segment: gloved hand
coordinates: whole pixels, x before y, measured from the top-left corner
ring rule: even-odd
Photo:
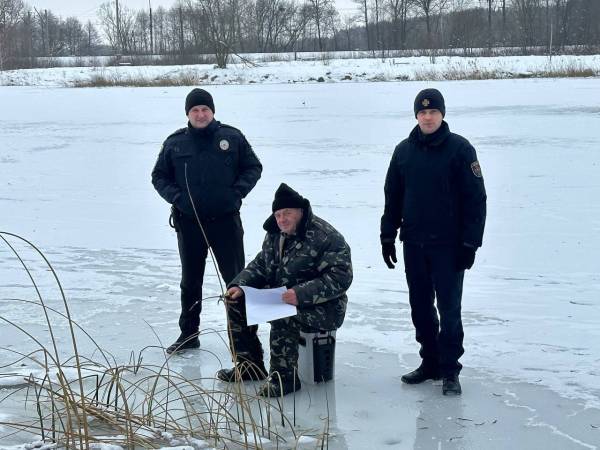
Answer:
[[[397,263],[396,250],[395,245],[392,241],[388,243],[382,243],[382,254],[384,261],[389,269],[395,268],[393,263]]]
[[[471,268],[474,264],[476,248],[465,245],[463,245],[458,248],[456,262],[458,272],[459,271],[463,271]]]

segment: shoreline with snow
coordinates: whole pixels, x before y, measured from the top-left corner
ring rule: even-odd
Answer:
[[[329,59],[306,61],[287,61],[261,62],[252,67],[247,64],[231,64],[225,69],[219,69],[209,64],[178,66],[119,66],[71,67],[13,70],[0,72],[0,86],[90,87],[123,86],[161,86],[273,84],[378,82],[468,80],[563,77],[596,77],[600,75],[600,55],[556,55],[550,59],[546,56],[463,57],[457,56],[438,56],[433,64],[429,57],[338,59]]]

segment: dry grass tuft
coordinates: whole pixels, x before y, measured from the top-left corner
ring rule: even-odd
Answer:
[[[554,78],[577,77],[592,77],[600,74],[597,70],[580,62],[574,62],[557,65],[549,63],[546,68],[542,69],[528,70],[517,72],[508,71],[501,68],[479,68],[476,62],[470,62],[467,64],[454,64],[447,68],[439,70],[434,68],[417,71],[414,76],[414,80],[419,81],[471,80],[517,79],[522,78]]]
[[[184,86],[195,86],[207,83],[208,75],[204,73],[196,73],[192,71],[181,72],[174,75],[165,75],[157,77],[152,77],[141,74],[133,75],[126,75],[115,72],[109,73],[102,71],[101,73],[95,74],[86,80],[82,79],[74,81],[70,86],[74,87],[85,88],[93,87],[97,88],[108,87],[161,87]]]
[[[73,320],[58,276],[42,252],[30,242],[15,234],[0,231],[0,241],[8,247],[27,274],[37,294],[37,300],[13,299],[40,309],[45,318],[52,345],[44,346],[39,339],[17,323],[0,314],[0,320],[16,329],[29,341],[35,343],[37,349],[27,354],[6,347],[0,350],[14,354],[14,360],[2,363],[0,370],[24,361],[32,362],[39,367],[38,376],[32,373],[0,399],[0,403],[21,393],[25,399],[25,419],[0,422],[3,427],[12,430],[7,436],[19,433],[29,433],[33,436],[41,436],[41,442],[59,448],[91,449],[94,443],[108,443],[130,449],[183,445],[199,448],[205,447],[259,449],[265,446],[263,439],[268,439],[269,448],[294,448],[300,436],[294,425],[295,417],[291,421],[284,413],[282,399],[264,399],[257,396],[256,390],[241,383],[228,384],[226,389],[216,388],[221,384],[210,378],[189,379],[169,369],[169,356],[160,365],[144,363],[143,352],[152,347],[145,348],[136,356],[133,352],[127,364],[118,364],[112,355],[100,347],[89,333]],[[60,292],[63,311],[47,306],[32,268],[31,257],[23,258],[16,244],[24,244],[35,252],[43,261],[46,271],[51,273]],[[70,349],[59,348],[54,329],[58,320],[66,321],[71,335]],[[80,354],[75,336],[82,333],[94,344],[93,358]],[[329,432],[327,419],[322,431],[317,431],[317,448],[326,448]],[[73,354],[64,358],[65,350]]]

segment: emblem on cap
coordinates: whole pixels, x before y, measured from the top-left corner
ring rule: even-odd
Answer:
[[[480,165],[478,161],[475,161],[471,163],[471,168],[474,175],[478,178],[482,178],[482,171]]]
[[[428,99],[424,99],[422,102],[422,106],[427,107],[430,105],[430,100]]]
[[[226,151],[229,149],[230,145],[228,141],[229,140],[223,139],[219,142],[219,146],[221,150]]]

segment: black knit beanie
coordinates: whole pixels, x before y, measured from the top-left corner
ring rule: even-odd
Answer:
[[[190,110],[195,106],[204,105],[211,109],[214,115],[215,109],[213,99],[210,93],[202,89],[195,88],[187,95],[185,103],[185,111],[187,116]]]
[[[290,187],[286,184],[282,183],[279,187],[275,193],[274,200],[272,204],[272,211],[274,212],[281,209],[288,208],[298,208],[305,209],[308,205],[308,201],[297,192]]]
[[[445,102],[441,92],[436,89],[430,88],[421,91],[416,97],[414,103],[414,112],[416,117],[419,111],[426,109],[436,109],[440,111],[443,118],[445,115]]]

